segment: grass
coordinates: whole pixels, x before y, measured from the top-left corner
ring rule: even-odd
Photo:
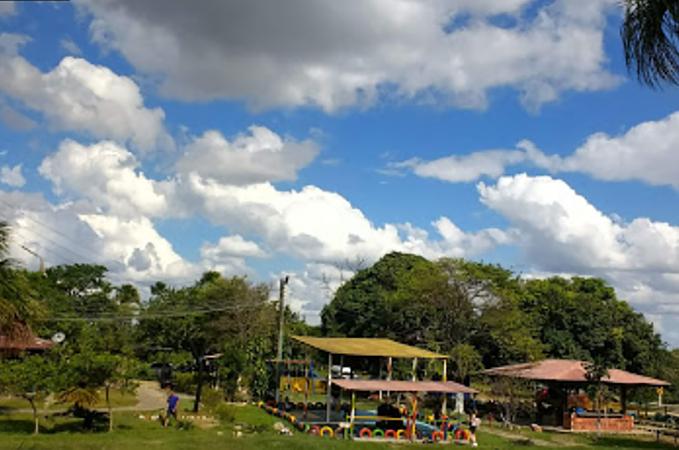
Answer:
[[[277,436],[272,429],[272,425],[279,420],[252,406],[235,407],[236,413],[235,424],[227,424],[209,429],[194,428],[189,430],[164,429],[156,422],[140,420],[134,413],[120,413],[116,415],[117,427],[113,433],[101,432],[81,432],[79,420],[60,418],[46,424],[41,435],[31,436],[32,425],[29,415],[21,414],[0,417],[0,449],[71,450],[100,449],[150,450],[154,449],[171,450],[188,449],[193,450],[205,448],[216,449],[270,450],[279,449],[301,450],[312,449],[334,450],[351,449],[399,449],[428,448],[421,445],[398,445],[325,439],[297,433],[293,436]],[[587,436],[524,432],[507,437],[483,432],[479,433],[480,449],[518,450],[536,446],[527,440],[533,439],[542,444],[542,448],[556,450],[568,449],[629,450],[673,448],[648,441],[630,437],[604,437],[598,440]],[[234,436],[234,425],[247,424],[243,429],[260,430],[253,433],[246,433],[240,438]]]

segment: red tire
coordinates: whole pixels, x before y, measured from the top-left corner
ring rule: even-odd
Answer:
[[[362,428],[359,433],[359,437],[364,438],[371,438],[372,436],[372,430],[368,428]]]

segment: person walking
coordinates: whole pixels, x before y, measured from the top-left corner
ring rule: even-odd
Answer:
[[[469,421],[470,433],[470,439],[472,447],[477,447],[478,445],[477,440],[476,433],[481,422],[481,420],[478,416],[478,412],[476,410],[472,410]]]
[[[168,386],[167,408],[164,422],[162,426],[167,427],[172,417],[176,423],[178,421],[177,414],[179,401],[179,397],[173,390],[171,386]]]

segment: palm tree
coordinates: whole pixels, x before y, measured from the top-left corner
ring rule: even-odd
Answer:
[[[660,87],[661,83],[679,84],[679,2],[675,0],[624,0],[625,6],[625,18],[621,30],[626,63],[629,70],[635,69],[637,77],[641,82],[651,87]]]

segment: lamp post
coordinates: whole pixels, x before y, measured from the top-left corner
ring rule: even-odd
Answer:
[[[289,282],[289,276],[285,276],[279,280],[279,327],[276,362],[275,381],[276,385],[275,392],[275,400],[277,404],[280,400],[280,381],[281,365],[283,357],[284,323],[285,325],[285,306],[284,302],[285,298],[285,287]]]

